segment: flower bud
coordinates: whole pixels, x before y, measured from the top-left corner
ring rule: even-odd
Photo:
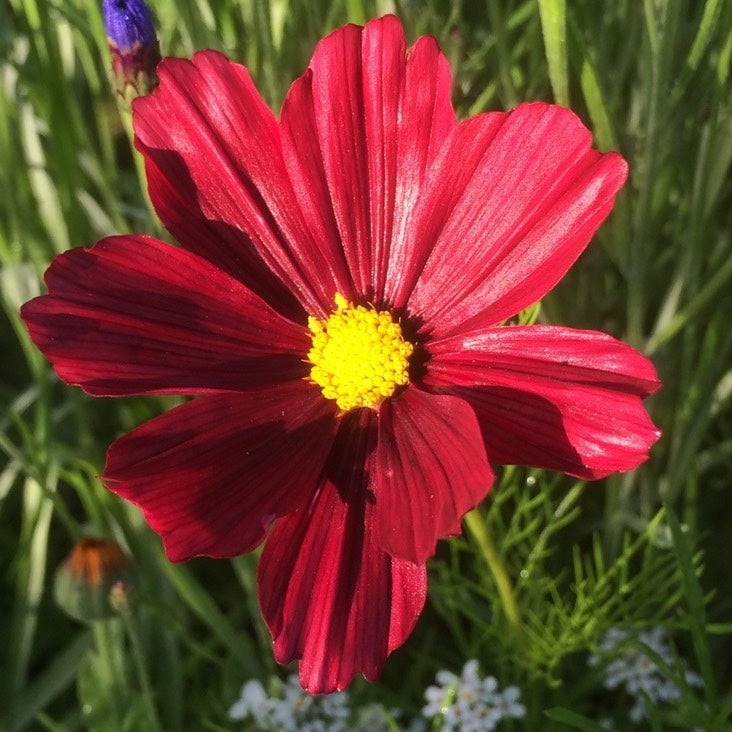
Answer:
[[[58,606],[73,618],[83,621],[98,620],[113,616],[122,606],[129,607],[132,575],[130,561],[115,542],[107,539],[87,538],[76,544],[69,555],[56,572],[54,583],[54,595]]]
[[[145,94],[152,90],[157,84],[156,67],[161,58],[158,41],[150,12],[144,0],[103,0],[103,13],[112,63],[112,69],[117,92],[124,98]]]

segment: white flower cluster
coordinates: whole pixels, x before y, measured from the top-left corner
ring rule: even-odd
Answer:
[[[617,689],[622,687],[635,701],[629,712],[631,722],[638,723],[646,718],[644,695],[653,703],[671,702],[681,697],[681,692],[676,683],[667,677],[650,658],[637,647],[630,646],[617,650],[633,637],[629,631],[618,629],[610,629],[604,635],[599,645],[600,655],[591,655],[588,661],[590,666],[597,666],[609,655],[615,656],[605,669],[604,687],[608,689]],[[666,640],[664,628],[659,627],[637,634],[637,640],[647,646],[668,665],[672,667],[677,663]],[[685,669],[684,678],[687,684],[701,686],[703,681],[698,674]]]
[[[450,671],[442,670],[436,674],[437,685],[428,687],[425,692],[427,703],[421,712],[426,718],[443,717],[442,732],[488,732],[495,729],[497,724],[503,719],[525,717],[526,709],[520,702],[520,690],[514,686],[509,686],[502,692],[498,690],[498,682],[492,675],[481,679],[478,672],[478,661],[473,659],[465,663],[460,678]]]
[[[348,722],[350,714],[348,707],[347,693],[343,692],[326,695],[312,695],[301,688],[297,676],[291,675],[280,690],[282,696],[269,696],[259,680],[250,680],[242,687],[240,699],[229,709],[229,717],[234,720],[243,720],[249,718],[262,730],[278,730],[298,732],[348,732],[349,728]]]
[[[259,730],[276,730],[280,732],[361,732],[379,732],[388,728],[380,705],[369,705],[360,709],[353,721],[347,692],[313,695],[303,690],[296,675],[291,675],[284,684],[278,681],[274,696],[269,696],[259,680],[250,680],[243,685],[239,698],[227,712],[231,720],[251,720]]]

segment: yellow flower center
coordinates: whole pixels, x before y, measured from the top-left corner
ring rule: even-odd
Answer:
[[[335,401],[341,410],[346,411],[359,407],[374,407],[394,393],[397,387],[408,383],[409,358],[414,349],[412,344],[404,340],[401,328],[388,311],[379,311],[372,307],[355,306],[337,292],[335,298],[336,309],[325,321],[310,317],[307,322],[312,335],[312,346],[307,356],[312,366],[309,377],[321,387],[324,396]]]

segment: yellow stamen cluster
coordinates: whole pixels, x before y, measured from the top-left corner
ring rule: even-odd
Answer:
[[[409,358],[414,349],[412,344],[404,340],[400,326],[388,311],[378,311],[372,307],[355,306],[337,292],[335,298],[336,310],[324,322],[311,316],[307,322],[312,335],[312,347],[308,353],[308,359],[312,364],[310,379],[321,387],[324,396],[335,401],[341,410],[347,411],[357,407],[374,407],[394,393],[397,387],[408,383]]]

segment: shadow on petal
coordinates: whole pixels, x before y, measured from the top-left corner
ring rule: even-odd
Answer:
[[[308,506],[299,509],[279,520],[268,537],[258,570],[259,597],[263,615],[274,639],[275,658],[282,664],[300,658],[300,681],[312,694],[344,689],[358,672],[370,680],[375,680],[390,652],[403,643],[411,632],[423,607],[426,594],[426,571],[424,566],[391,557],[380,548],[374,514],[373,497],[367,491],[366,465],[373,451],[376,437],[371,410],[357,410],[344,420],[325,469],[326,479]]]
[[[141,507],[151,527],[163,537],[167,555],[173,561],[182,561],[197,555],[229,558],[253,549],[263,538],[270,522],[310,502],[337,429],[334,411],[305,382],[297,382],[245,394],[227,394],[198,398],[145,423],[117,441],[109,450],[104,478],[111,490]]]
[[[203,212],[200,202],[198,189],[182,156],[174,150],[150,148],[137,139],[137,146],[145,156],[146,173],[151,196],[157,213],[165,226],[182,246],[204,258],[242,282],[280,313],[293,320],[304,322],[303,309],[296,297],[263,259],[255,244],[246,232],[223,221],[212,219]],[[269,215],[268,224],[275,229],[276,224]],[[266,205],[261,201],[262,210],[266,212]],[[250,195],[258,195],[256,191],[249,191]]]

